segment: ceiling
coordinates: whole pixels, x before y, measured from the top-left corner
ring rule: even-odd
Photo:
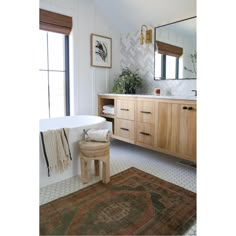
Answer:
[[[111,22],[121,33],[125,33],[135,31],[140,28],[142,24],[145,24],[153,27],[158,26],[197,15],[196,12],[196,0],[95,0],[96,6]]]

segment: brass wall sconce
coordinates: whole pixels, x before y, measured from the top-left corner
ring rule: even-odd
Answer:
[[[140,43],[142,46],[145,42],[147,44],[152,43],[152,29],[147,29],[149,28],[145,25],[142,25],[141,28]],[[145,27],[145,38],[144,36],[144,32],[143,27]]]

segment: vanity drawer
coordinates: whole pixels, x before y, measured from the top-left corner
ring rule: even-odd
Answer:
[[[153,124],[138,122],[136,124],[136,142],[140,144],[144,144],[146,145],[153,146],[154,144],[154,126]]]
[[[116,113],[118,118],[126,119],[130,120],[134,120],[134,101],[124,100],[117,100],[117,106]]]
[[[155,119],[154,118],[155,107],[155,103],[150,101],[138,101],[137,104],[136,113],[137,121],[148,123],[152,123],[153,124]]]
[[[123,138],[131,140],[134,140],[134,121],[127,120],[121,119],[117,119],[117,135]]]

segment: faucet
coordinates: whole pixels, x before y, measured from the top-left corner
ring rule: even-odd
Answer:
[[[192,92],[195,92],[195,96],[197,96],[197,90],[192,90]]]

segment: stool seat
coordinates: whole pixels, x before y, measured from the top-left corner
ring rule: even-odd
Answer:
[[[82,141],[79,142],[79,146],[80,150],[81,153],[88,158],[99,157],[100,157],[104,156],[109,155],[109,148],[110,142],[95,142],[82,140]]]
[[[81,175],[83,184],[88,182],[88,169],[87,162],[90,160],[94,160],[95,164],[94,163],[95,169],[95,175],[98,176],[100,175],[100,169],[99,162],[101,161],[103,162],[103,166],[102,177],[103,183],[108,183],[110,180],[110,147],[110,142],[96,142],[83,140],[79,142],[79,154],[81,166]]]
[[[108,147],[109,149],[110,142],[99,142],[91,141],[81,140],[79,143],[79,145],[81,149],[94,150],[106,148]]]

